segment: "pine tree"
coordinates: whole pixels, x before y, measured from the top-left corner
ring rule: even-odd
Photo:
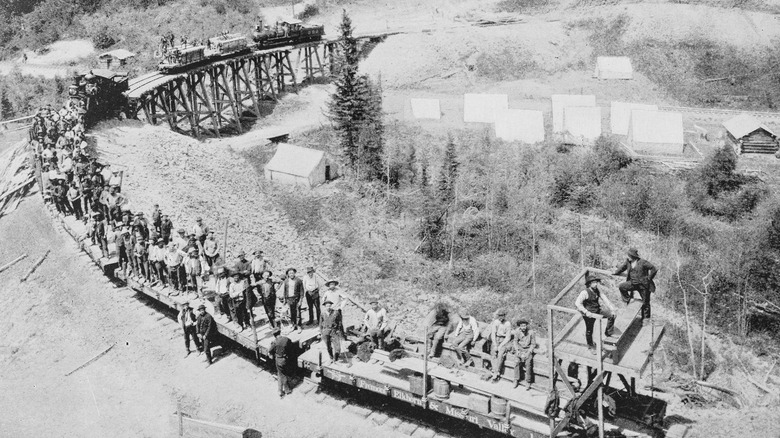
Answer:
[[[447,205],[451,203],[455,200],[455,186],[458,173],[459,163],[457,159],[455,143],[451,135],[450,135],[446,146],[444,160],[439,177],[438,186],[439,198],[443,204]]]
[[[363,118],[361,125],[361,130],[359,150],[361,172],[368,180],[382,179],[384,172],[383,157],[384,147],[384,126],[382,108],[382,90],[379,81],[375,84],[366,76],[364,76],[365,86],[368,92],[365,96],[365,104]]]
[[[8,94],[8,90],[4,83],[0,83],[0,120],[9,119],[13,118],[15,114],[13,107]]]
[[[340,41],[341,54],[338,67],[339,72],[335,82],[336,89],[328,105],[328,114],[336,130],[340,135],[340,155],[344,165],[353,171],[357,171],[359,156],[358,138],[360,131],[360,122],[363,118],[363,114],[365,90],[365,81],[358,74],[358,64],[359,56],[357,46],[357,41],[352,35],[352,22],[344,9],[340,29],[342,37]]]

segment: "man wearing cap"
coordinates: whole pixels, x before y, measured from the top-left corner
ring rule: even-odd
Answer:
[[[303,294],[303,284],[300,278],[296,277],[297,271],[295,268],[288,268],[286,272],[286,277],[283,281],[279,290],[281,295],[280,300],[284,304],[289,306],[291,321],[294,329],[301,331],[300,322],[300,316],[298,310],[300,301]]]
[[[188,257],[185,261],[185,271],[187,276],[188,284],[187,288],[191,287],[193,291],[195,291],[200,296],[202,289],[202,282],[201,278],[202,272],[202,267],[198,256],[198,252],[196,248],[189,248]]]
[[[181,228],[177,230],[177,235],[173,237],[173,241],[175,245],[177,250],[184,251],[184,249],[187,245],[189,240],[185,233],[185,229]],[[186,251],[185,254],[186,256]]]
[[[126,276],[129,262],[128,250],[131,243],[129,226],[120,226],[115,236],[115,244],[117,251],[119,266],[123,273],[123,276]]]
[[[276,364],[279,395],[281,398],[292,393],[289,383],[291,377],[291,371],[287,360],[291,357],[291,351],[292,343],[290,339],[286,336],[281,335],[281,331],[278,327],[273,330],[274,340],[270,347],[269,351]]]
[[[192,233],[200,244],[201,248],[206,239],[207,233],[208,235],[209,229],[203,224],[203,220],[200,216],[196,220],[196,224],[193,226]]]
[[[165,273],[166,272],[165,259],[166,252],[164,246],[164,239],[158,238],[154,246],[151,246],[149,250],[149,259],[158,280],[164,287],[167,283]]]
[[[247,302],[245,292],[247,290],[248,286],[246,282],[242,277],[241,272],[232,272],[232,281],[229,288],[230,292],[229,293],[232,305],[231,309],[232,311],[233,317],[241,328],[242,332],[249,324],[249,316],[247,310]]]
[[[184,302],[181,310],[178,316],[178,320],[182,327],[184,334],[185,346],[187,350],[187,356],[191,355],[190,344],[190,339],[191,337],[198,351],[202,351],[203,349],[198,335],[196,326],[197,320],[194,310],[190,307],[189,302]]]
[[[377,348],[384,349],[384,339],[387,334],[388,322],[386,309],[379,306],[378,298],[372,298],[369,302],[371,307],[365,314],[363,323],[367,335],[371,337],[372,341]]]
[[[524,385],[527,391],[531,388],[533,377],[533,359],[537,345],[535,332],[529,328],[528,320],[523,319],[516,320],[516,328],[513,333],[513,352],[517,358],[517,362],[514,371],[514,387],[519,386],[521,372],[525,372],[525,380]]]
[[[151,215],[152,223],[152,224],[154,228],[157,232],[160,232],[160,228],[162,221],[162,213],[159,207],[159,204],[154,204],[153,211]]]
[[[587,271],[585,278],[585,282],[586,288],[578,296],[575,303],[577,308],[583,316],[586,328],[585,332],[586,342],[592,354],[596,354],[596,346],[593,340],[593,329],[596,318],[607,318],[607,325],[605,329],[605,336],[610,337],[612,334],[615,318],[615,308],[606,296],[602,294],[596,284],[602,282],[599,278]]]
[[[206,354],[206,358],[209,364],[212,364],[212,359],[210,347],[214,340],[217,330],[215,322],[212,316],[206,312],[206,307],[202,304],[198,307],[199,313],[196,323],[198,334],[201,336],[202,346]]]
[[[512,345],[511,343],[513,336],[511,323],[506,320],[506,312],[503,308],[496,311],[496,316],[490,327],[491,352],[493,357],[492,370],[493,368],[493,381],[498,381],[500,378],[500,370],[506,356]]]
[[[338,310],[342,310],[348,299],[339,286],[339,281],[335,279],[331,279],[325,283],[326,289],[320,295],[320,299],[323,304],[327,299],[333,303],[333,307]]]
[[[144,279],[148,280],[150,279],[148,261],[148,254],[147,245],[145,239],[138,233],[136,240],[136,244],[134,250],[136,261],[136,263],[139,268],[140,272]]]
[[[479,337],[480,332],[478,322],[464,307],[459,312],[460,319],[452,336],[450,343],[453,344],[455,350],[458,354],[463,363],[467,363],[472,359],[469,352]]]
[[[220,267],[216,269],[215,291],[217,302],[217,309],[221,315],[226,316],[229,322],[233,321],[232,312],[232,304],[230,301],[230,282],[228,277],[228,273],[225,267]]]
[[[175,243],[170,242],[165,253],[164,261],[168,271],[168,278],[172,287],[178,291],[182,290],[184,287],[184,280],[181,276],[180,266],[181,266],[183,260],[181,254],[177,249]]]
[[[252,284],[257,288],[257,290],[268,319],[272,327],[276,327],[275,313],[276,299],[276,287],[271,277],[273,275],[271,271],[265,270],[260,275],[260,280]]]
[[[331,362],[339,360],[341,341],[344,337],[344,331],[341,312],[334,309],[333,304],[330,300],[326,300],[323,304],[324,310],[320,323],[321,338],[326,347],[326,350]]]
[[[171,240],[171,236],[173,228],[172,222],[167,214],[163,214],[161,219],[160,228],[160,234],[166,246]]]
[[[627,271],[627,281],[620,284],[618,287],[621,293],[623,301],[628,305],[633,297],[633,292],[638,291],[643,302],[641,309],[643,324],[651,317],[650,296],[656,289],[654,278],[657,273],[657,269],[653,264],[646,260],[640,258],[637,249],[632,248],[627,251],[628,258],[624,262],[612,275],[619,275]]]
[[[321,317],[320,302],[320,290],[322,286],[322,280],[316,273],[314,267],[311,266],[307,268],[307,272],[303,277],[302,281],[305,294],[309,317],[307,324],[314,324],[314,316],[316,312],[316,320],[318,323]]]
[[[248,275],[251,270],[251,264],[246,258],[246,254],[243,250],[238,253],[237,259],[232,269],[232,272],[238,272],[244,275]]]

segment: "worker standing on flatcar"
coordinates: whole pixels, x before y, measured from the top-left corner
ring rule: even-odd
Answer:
[[[596,284],[602,282],[599,278],[588,272],[585,278],[586,289],[581,292],[577,298],[575,303],[577,308],[583,316],[586,327],[585,335],[588,348],[592,354],[596,355],[596,346],[593,340],[593,329],[596,318],[607,318],[608,322],[605,331],[605,336],[611,336],[613,330],[615,318],[615,308],[606,296],[601,293]]]
[[[331,362],[339,360],[341,341],[344,337],[344,330],[342,320],[342,315],[340,311],[333,308],[333,304],[330,300],[326,300],[323,304],[324,310],[320,323],[321,335],[321,341],[325,344],[327,353]]]
[[[627,274],[627,281],[622,283],[618,286],[624,302],[628,305],[633,297],[633,292],[638,291],[643,303],[641,309],[643,325],[651,316],[650,300],[651,294],[656,288],[654,280],[658,270],[652,263],[639,257],[638,249],[632,248],[627,251],[628,258],[612,275],[619,275],[625,271]]]

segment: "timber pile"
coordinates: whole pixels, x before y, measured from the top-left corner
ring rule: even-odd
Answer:
[[[35,180],[34,173],[34,169],[28,158],[26,139],[7,150],[0,157],[0,218],[4,215],[9,214],[15,210],[22,198],[24,198],[32,187]]]
[[[525,20],[519,15],[508,13],[476,13],[472,12],[462,16],[457,16],[456,21],[468,23],[475,26],[479,26],[483,27],[516,24],[525,22]]]

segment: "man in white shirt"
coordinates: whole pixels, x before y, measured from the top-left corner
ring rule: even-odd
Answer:
[[[310,266],[302,279],[304,291],[308,308],[309,319],[307,324],[310,325],[314,323],[314,315],[316,312],[316,322],[319,323],[321,317],[320,300],[320,289],[323,287],[321,278],[316,273],[315,268]]]
[[[156,241],[156,245],[150,246],[149,253],[149,261],[153,268],[153,272],[156,274],[158,281],[164,286],[167,284],[165,276],[166,269],[165,262],[165,254],[164,241],[159,237]]]
[[[368,302],[372,307],[366,312],[363,323],[366,331],[366,334],[371,337],[372,341],[377,348],[384,349],[385,345],[384,340],[387,334],[388,322],[386,309],[379,306],[378,299],[375,298]]]
[[[325,301],[331,301],[333,308],[337,310],[342,310],[346,303],[347,297],[338,286],[340,281],[333,279],[325,283],[326,288],[324,292],[320,294],[320,300],[323,305]]]
[[[493,356],[493,361],[492,365],[493,373],[492,379],[497,382],[500,378],[500,369],[506,355],[511,348],[512,334],[512,327],[510,322],[506,320],[506,311],[500,308],[496,313],[496,317],[491,324],[490,339],[491,337],[491,352]]]
[[[184,302],[181,310],[178,316],[178,320],[182,327],[184,333],[185,345],[188,357],[191,353],[190,346],[190,338],[193,338],[196,348],[200,353],[203,349],[200,340],[197,334],[197,329],[196,324],[197,318],[192,308],[190,307],[189,302]]]
[[[192,232],[200,244],[200,248],[202,252],[203,244],[206,239],[207,233],[208,235],[209,229],[203,224],[203,220],[200,216],[196,219],[196,223],[193,227]]]
[[[450,341],[453,345],[463,363],[468,363],[471,359],[469,352],[478,339],[480,334],[478,322],[466,309],[462,309],[458,312],[461,319],[458,323]]]
[[[585,277],[586,290],[581,291],[575,302],[577,308],[583,316],[586,327],[585,336],[588,347],[592,354],[596,355],[596,346],[592,338],[593,334],[593,329],[596,317],[597,319],[607,318],[607,325],[605,329],[605,336],[612,336],[615,318],[615,307],[604,294],[601,293],[597,286],[602,280],[588,272]]]

